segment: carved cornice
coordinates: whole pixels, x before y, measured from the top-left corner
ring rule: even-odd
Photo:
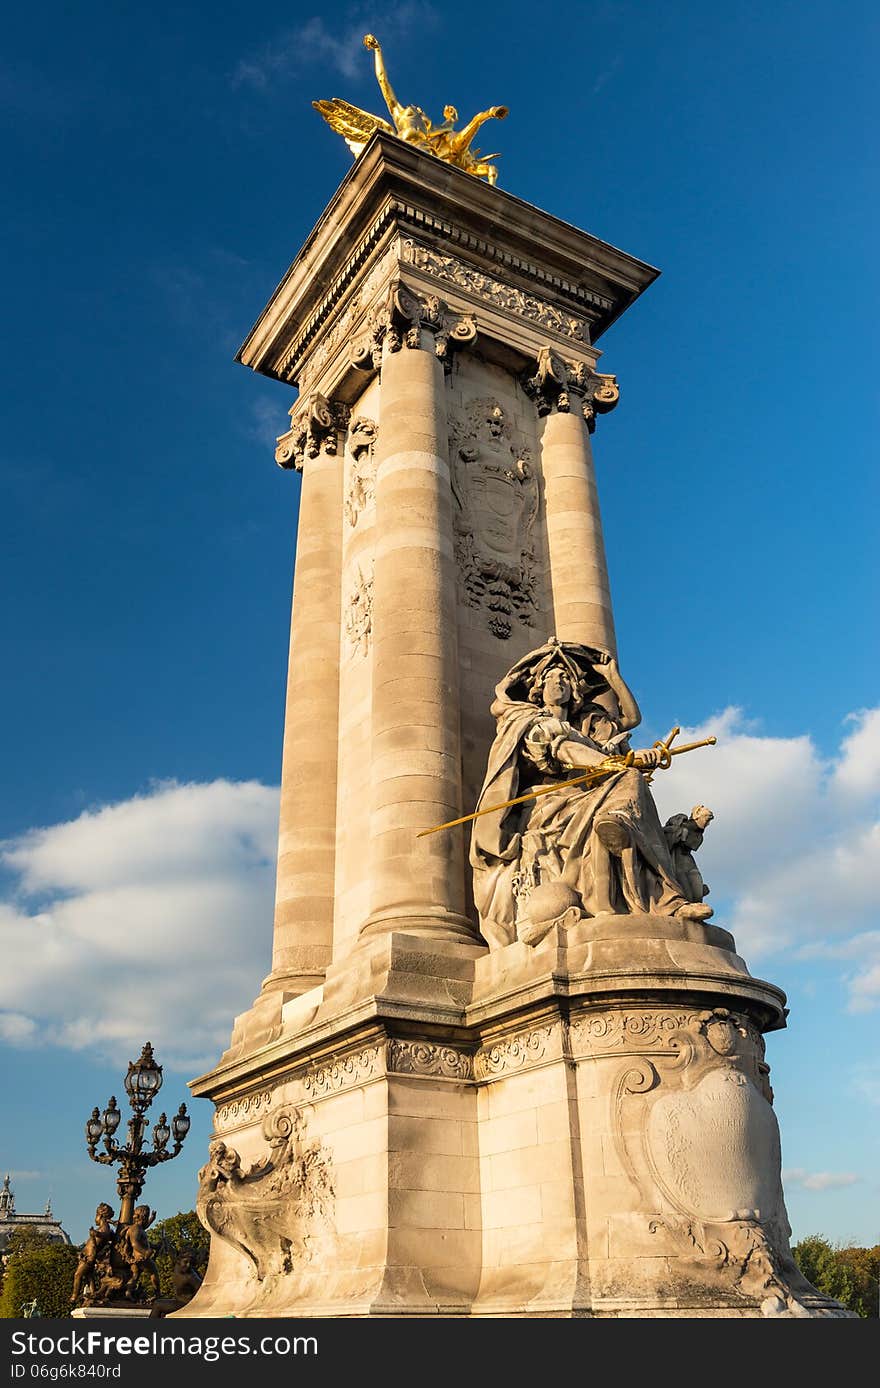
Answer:
[[[347,426],[350,411],[348,406],[330,402],[322,395],[316,392],[307,396],[304,401],[297,401],[291,410],[291,428],[276,440],[275,460],[281,468],[301,470],[306,458],[316,458],[322,451],[329,456],[335,456],[339,449],[339,436]]]
[[[359,273],[391,227],[396,226],[402,231],[427,231],[458,249],[476,254],[498,266],[502,270],[509,270],[541,287],[570,300],[583,313],[585,322],[591,323],[614,309],[614,300],[582,285],[551,274],[532,261],[511,254],[494,243],[473,235],[445,220],[400,199],[389,199],[380,215],[361,239],[350,257],[299,332],[287,343],[274,374],[281,379],[292,379],[300,361]],[[525,304],[521,316],[533,318],[532,304],[540,306],[542,302],[523,293]],[[483,273],[461,261],[456,261],[462,272],[481,279]],[[488,278],[488,283],[500,285],[502,291],[516,296],[523,292]],[[546,327],[556,331],[552,322],[547,322]],[[554,313],[552,306],[546,305],[550,315]],[[567,337],[576,335],[561,329]],[[560,319],[567,317],[560,309]]]
[[[539,350],[536,360],[536,371],[523,379],[523,387],[527,395],[534,400],[540,417],[555,411],[566,414],[576,407],[582,411],[590,432],[594,431],[596,415],[609,412],[618,404],[619,392],[616,376],[595,372],[586,362],[565,360],[552,347],[546,346]]]
[[[473,344],[477,330],[473,316],[452,313],[438,296],[417,294],[399,278],[390,285],[385,299],[369,316],[367,331],[351,346],[350,361],[358,370],[369,372],[380,370],[384,352],[398,352],[404,347],[415,350],[433,350],[447,369],[451,366],[452,348]]]
[[[405,240],[402,249],[402,259],[416,268],[448,282],[496,307],[503,309],[544,328],[582,343],[589,343],[589,320],[574,316],[514,286],[493,278],[458,258],[424,246],[412,240]]]

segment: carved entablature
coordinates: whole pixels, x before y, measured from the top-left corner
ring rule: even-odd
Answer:
[[[492,397],[473,399],[462,413],[453,418],[451,444],[452,488],[456,505],[454,515],[455,550],[464,600],[470,606],[485,611],[488,627],[499,640],[510,638],[514,619],[526,626],[533,625],[536,609],[534,527],[539,505],[538,483],[528,449],[523,447],[500,403]]]
[[[615,375],[595,372],[586,362],[565,360],[550,347],[542,347],[537,355],[535,373],[524,376],[523,385],[526,392],[535,402],[539,416],[544,416],[555,410],[561,413],[568,413],[574,408],[581,409],[591,434],[595,427],[596,415],[610,412],[619,401],[619,389]]]
[[[339,451],[340,436],[346,428],[350,411],[348,406],[335,402],[330,402],[322,395],[316,392],[295,403],[290,412],[291,428],[276,440],[275,460],[281,468],[301,471],[306,458],[316,458],[321,452],[334,457]]]
[[[452,348],[470,345],[475,341],[477,329],[473,316],[452,312],[437,295],[418,295],[398,279],[391,285],[383,302],[370,314],[366,333],[352,345],[350,360],[357,369],[369,372],[381,370],[383,351],[396,352],[403,348],[433,350],[446,368],[451,369]]]
[[[589,323],[587,319],[564,311],[547,301],[485,273],[456,256],[422,245],[410,238],[402,243],[401,251],[402,259],[428,274],[448,282],[491,305],[579,343],[589,343]]]
[[[378,433],[378,426],[374,420],[361,416],[351,421],[348,439],[348,445],[351,462],[348,486],[344,503],[344,514],[349,525],[354,529],[362,512],[373,503],[375,492],[375,444]]]

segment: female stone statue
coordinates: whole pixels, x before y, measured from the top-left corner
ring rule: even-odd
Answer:
[[[710,906],[690,901],[675,875],[670,852],[644,773],[658,763],[658,752],[639,752],[643,771],[629,767],[604,777],[598,784],[566,787],[474,820],[470,853],[475,897],[484,936],[493,947],[509,943],[517,937],[517,923],[527,918],[529,898],[545,883],[562,883],[568,890],[567,899],[590,916],[647,913],[702,920],[713,914]],[[497,685],[492,711],[498,725],[477,810],[571,778],[629,748],[627,733],[641,721],[638,706],[610,656],[580,645],[553,639],[518,662]]]

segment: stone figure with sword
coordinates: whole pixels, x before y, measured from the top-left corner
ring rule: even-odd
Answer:
[[[651,749],[630,750],[629,735],[642,719],[638,706],[610,654],[554,638],[516,663],[496,687],[492,710],[497,727],[476,812],[426,833],[473,822],[470,853],[474,895],[484,939],[494,948],[531,936],[537,914],[546,920],[548,909],[560,917],[568,910],[591,917],[649,914],[702,922],[713,914],[709,904],[693,901],[687,886],[678,879],[668,843],[648,784],[654,771],[667,768],[675,755],[714,743],[714,739],[672,748],[678,727]]]

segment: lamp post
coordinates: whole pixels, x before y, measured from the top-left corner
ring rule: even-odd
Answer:
[[[138,1061],[130,1063],[123,1083],[133,1112],[126,1125],[127,1140],[124,1146],[117,1143],[115,1135],[123,1117],[112,1095],[102,1115],[95,1106],[86,1124],[85,1132],[89,1156],[95,1162],[106,1165],[118,1164],[117,1189],[120,1201],[120,1210],[117,1225],[120,1230],[131,1224],[135,1202],[142,1193],[147,1169],[178,1156],[191,1124],[183,1102],[169,1124],[164,1111],[153,1126],[151,1151],[143,1147],[148,1121],[145,1114],[163,1083],[162,1067],[155,1062],[151,1043],[147,1042]],[[173,1148],[168,1151],[168,1144],[173,1136]],[[99,1142],[103,1144],[103,1151],[97,1151]]]

